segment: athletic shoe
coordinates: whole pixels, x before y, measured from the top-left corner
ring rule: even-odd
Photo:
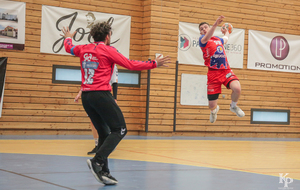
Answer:
[[[102,165],[101,165],[95,161],[91,160],[93,159],[88,159],[87,162],[88,166],[90,169],[92,173],[98,182],[102,183],[106,185],[114,185],[118,183],[118,181],[107,172],[102,171]]]
[[[215,122],[217,118],[217,114],[219,110],[219,106],[217,104],[216,110],[215,108],[212,112],[211,110],[210,117],[210,122],[213,123]]]
[[[93,150],[87,153],[88,155],[92,155],[96,154],[97,150],[98,150],[98,146],[95,146]]]
[[[110,173],[106,172],[103,172],[102,170],[102,177],[104,181],[104,184],[109,185],[114,185],[118,183],[118,182]]]
[[[230,107],[230,111],[231,111],[237,115],[238,117],[242,117],[245,116],[245,113],[237,106],[233,107],[234,108]]]

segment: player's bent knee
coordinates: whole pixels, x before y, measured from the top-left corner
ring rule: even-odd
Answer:
[[[111,133],[116,134],[121,140],[127,133],[127,128],[125,127],[121,127],[123,128],[119,128],[111,131]]]
[[[232,91],[238,94],[242,93],[241,92],[241,87],[239,86],[237,86],[233,88],[232,87]]]

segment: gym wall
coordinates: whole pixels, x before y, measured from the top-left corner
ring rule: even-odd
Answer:
[[[90,134],[90,122],[80,103],[74,103],[74,98],[80,89],[80,85],[68,84],[52,84],[52,65],[57,65],[79,66],[79,59],[75,57],[40,53],[41,17],[42,5],[55,6],[97,12],[126,15],[131,16],[130,59],[139,60],[155,59],[155,52],[172,57],[169,67],[151,70],[150,81],[149,112],[149,119],[146,126],[146,115],[147,71],[141,71],[141,87],[119,87],[118,94],[118,103],[124,114],[130,134],[171,136],[176,135],[213,136],[262,137],[300,137],[300,122],[299,87],[300,77],[294,73],[247,70],[248,35],[248,29],[287,34],[299,35],[299,17],[300,3],[296,0],[288,0],[283,2],[278,0],[270,0],[258,1],[254,0],[244,1],[240,0],[216,1],[191,0],[187,1],[179,0],[105,0],[101,1],[91,0],[86,1],[78,0],[19,0],[26,3],[26,26],[25,47],[24,51],[0,49],[0,57],[8,57],[2,116],[0,120],[0,134]],[[239,118],[229,111],[230,97],[231,91],[223,88],[219,101],[220,109],[217,122],[212,125],[209,121],[209,109],[205,106],[184,106],[180,104],[181,73],[206,75],[207,67],[201,66],[179,64],[176,106],[176,119],[174,123],[174,110],[175,82],[178,39],[178,22],[198,23],[206,21],[212,24],[219,15],[224,15],[227,22],[231,23],[235,28],[245,29],[245,40],[243,69],[233,69],[234,73],[239,77],[242,88],[242,95],[238,104],[246,113],[245,117]],[[277,109],[287,109],[291,112],[290,125],[250,124],[250,108]]]

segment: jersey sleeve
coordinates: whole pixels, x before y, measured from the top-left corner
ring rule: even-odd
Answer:
[[[199,46],[201,47],[205,47],[207,43],[203,44],[201,41],[204,36],[203,34],[201,37],[200,35],[199,42]]]
[[[112,62],[117,64],[130,70],[147,70],[152,69],[157,67],[157,64],[155,60],[149,61],[144,61],[130,60],[116,50],[114,47],[110,46],[109,45],[108,50],[110,55],[109,59],[110,58]]]
[[[223,45],[224,45],[224,39],[217,36],[216,37],[220,39]]]
[[[75,46],[74,44],[73,46],[72,40],[73,39],[69,37],[64,40],[64,45],[66,52],[79,57],[80,53],[80,45]]]

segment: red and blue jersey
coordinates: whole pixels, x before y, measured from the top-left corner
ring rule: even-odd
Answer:
[[[201,49],[203,53],[203,57],[205,61],[205,65],[212,69],[230,69],[225,51],[224,46],[223,47],[224,42],[223,38],[220,38],[216,36],[211,37],[208,42],[204,44],[200,42],[202,41],[201,40],[204,36],[203,34],[199,39],[199,44]]]
[[[114,47],[106,45],[102,42],[97,42],[89,44],[83,45],[72,45],[72,38],[66,38],[64,42],[65,50],[73,55],[80,57],[81,70],[82,80],[81,91],[110,91],[111,89],[110,81],[114,69],[115,63],[130,70],[145,70],[152,69],[157,67],[156,61],[140,61],[130,60],[117,51]]]

